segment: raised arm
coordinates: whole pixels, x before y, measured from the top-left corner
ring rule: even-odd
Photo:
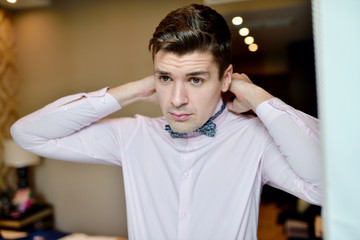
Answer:
[[[318,188],[321,188],[322,171],[321,162],[321,151],[319,137],[319,131],[318,120],[289,106],[280,100],[274,97],[263,89],[253,84],[245,74],[233,74],[230,90],[236,97],[233,102],[228,103],[229,110],[237,113],[241,113],[252,109],[263,122],[281,153],[291,167],[300,178]],[[271,152],[279,152],[276,150],[269,150],[267,154],[271,156]],[[276,174],[280,174],[280,169],[275,169]]]
[[[119,160],[116,153],[118,149],[116,140],[118,140],[117,133],[117,127],[118,121],[102,120],[101,119],[129,104],[140,101],[156,101],[156,94],[153,86],[154,82],[153,77],[150,76],[141,80],[125,84],[111,89],[105,88],[95,92],[87,93],[80,93],[62,98],[29,115],[22,118],[15,123],[11,128],[11,133],[14,139],[20,146],[29,151],[45,157],[70,161],[104,163],[117,164]]]
[[[114,88],[109,88],[108,93],[110,94],[117,100],[120,106],[124,107],[133,103],[138,102],[150,102],[157,103],[157,94],[156,96],[154,77],[155,76],[151,75],[142,79],[138,81],[131,82]]]

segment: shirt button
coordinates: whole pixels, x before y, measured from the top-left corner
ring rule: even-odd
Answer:
[[[67,110],[69,108],[67,106],[63,106],[62,108],[63,110]]]
[[[182,217],[184,220],[188,219],[188,214],[186,213],[182,213]]]
[[[104,98],[101,100],[104,105],[106,102],[105,98]]]
[[[191,175],[187,172],[185,172],[184,175],[185,178],[187,178]]]

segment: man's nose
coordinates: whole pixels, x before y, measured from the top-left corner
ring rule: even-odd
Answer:
[[[188,99],[186,87],[183,82],[174,82],[172,89],[172,95],[171,102],[172,100],[172,105],[176,107],[179,107],[188,103]]]

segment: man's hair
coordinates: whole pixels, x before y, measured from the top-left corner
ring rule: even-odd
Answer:
[[[218,66],[219,70],[219,79],[221,79],[226,69],[229,65],[231,61],[231,36],[229,28],[224,18],[214,10],[204,5],[193,4],[178,9],[169,13],[160,23],[156,29],[149,43],[149,50],[151,50],[153,59],[157,53],[161,50],[177,54],[181,56],[190,53],[197,51],[205,52],[209,51],[213,54],[214,59]]]

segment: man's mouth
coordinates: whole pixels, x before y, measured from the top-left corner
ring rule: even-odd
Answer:
[[[178,121],[184,121],[188,120],[191,116],[191,114],[187,113],[178,113],[170,112],[170,114],[173,120]]]

